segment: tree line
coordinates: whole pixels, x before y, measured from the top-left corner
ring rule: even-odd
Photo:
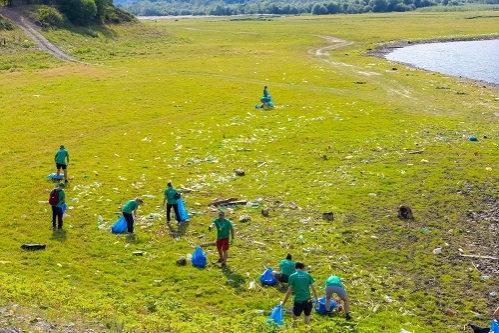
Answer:
[[[116,6],[138,16],[167,16],[190,15],[214,15],[218,16],[254,14],[295,15],[304,14],[321,15],[345,13],[350,14],[373,12],[398,12],[411,11],[418,8],[434,6],[457,6],[465,3],[498,4],[499,0],[344,0],[328,1],[306,0],[282,1],[260,0],[113,0]]]
[[[87,25],[93,23],[102,23],[106,22],[111,23],[117,23],[123,21],[128,21],[133,20],[133,16],[113,6],[113,0],[0,0],[0,5],[5,6],[34,5],[42,6],[40,9],[42,15],[55,17],[62,14],[66,18],[72,23],[76,25]]]

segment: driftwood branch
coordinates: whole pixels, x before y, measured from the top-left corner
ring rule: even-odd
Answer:
[[[415,151],[407,152],[410,154],[420,154],[424,152],[424,150],[419,150]]]
[[[499,260],[499,258],[491,256],[472,255],[459,254],[463,257],[476,258],[482,259],[486,259]]]

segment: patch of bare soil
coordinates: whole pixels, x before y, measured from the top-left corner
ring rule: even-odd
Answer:
[[[465,234],[466,244],[463,244],[464,252],[462,255],[463,260],[470,260],[475,268],[484,276],[499,275],[499,242],[497,242],[497,236],[499,233],[499,197],[493,196],[494,190],[479,190],[468,185],[463,194],[467,196],[475,195],[475,193],[481,193],[479,201],[477,204],[477,209],[468,211],[466,215],[466,221]]]
[[[32,332],[55,333],[107,333],[107,331],[102,328],[94,329],[86,328],[82,328],[83,323],[77,323],[57,324],[32,314],[29,310],[22,307],[16,304],[13,305],[0,307],[0,333],[21,333]],[[103,327],[103,324],[93,323],[87,326],[96,327]],[[24,327],[22,329],[18,327]]]
[[[39,27],[28,19],[20,14],[14,9],[6,7],[0,7],[0,14],[10,20],[22,30],[40,49],[53,55],[57,58],[62,60],[71,61],[75,61],[75,59],[62,51],[49,41],[42,35],[38,31]]]

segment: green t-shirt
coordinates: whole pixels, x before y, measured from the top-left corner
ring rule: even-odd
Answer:
[[[58,203],[54,206],[57,207],[62,207],[62,206],[65,201],[65,194],[64,190],[63,190],[59,188],[55,188],[54,190],[59,191],[58,196]]]
[[[325,285],[328,286],[333,286],[344,287],[341,282],[340,278],[336,276],[332,275],[326,281]]]
[[[295,262],[294,262],[291,260],[285,259],[280,261],[279,265],[281,269],[281,274],[287,275],[289,276],[294,273],[295,273]]]
[[[122,211],[122,212],[130,214],[133,214],[133,211],[138,208],[139,204],[136,200],[130,200],[123,206]]]
[[[66,158],[70,156],[69,155],[68,151],[64,149],[60,149],[60,150],[56,152],[55,156],[55,160],[57,164],[66,164]]]
[[[221,221],[219,218],[215,218],[212,223],[216,225],[217,231],[217,239],[222,239],[229,238],[230,233],[230,229],[232,229],[232,225],[231,221],[225,218]]]
[[[297,271],[289,276],[288,283],[289,286],[292,286],[294,294],[294,302],[302,302],[311,299],[311,296],[309,286],[313,284],[315,281],[310,274],[301,270],[297,270]]]
[[[175,204],[177,203],[177,199],[175,199],[175,195],[177,192],[178,191],[173,188],[168,187],[164,192],[164,195],[167,199],[167,203],[171,205],[171,204]]]

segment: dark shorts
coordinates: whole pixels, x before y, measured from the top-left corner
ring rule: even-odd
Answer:
[[[61,164],[57,163],[56,166],[56,167],[58,170],[62,168],[64,170],[68,169],[67,168],[67,165],[65,164]]]
[[[284,283],[288,283],[289,275],[286,275],[284,274],[279,273],[276,275],[276,279],[280,282]]]
[[[229,238],[226,238],[222,239],[217,239],[216,243],[217,249],[221,250],[226,251],[229,249]]]
[[[294,302],[293,310],[293,314],[298,317],[299,316],[301,315],[302,311],[304,312],[305,316],[310,316],[312,308],[313,308],[313,304],[311,299],[309,299],[309,300],[301,302]]]

